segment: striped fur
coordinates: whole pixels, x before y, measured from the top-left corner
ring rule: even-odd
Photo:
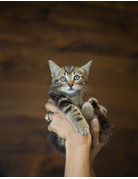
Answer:
[[[100,125],[100,141],[103,142],[107,142],[109,139],[111,135],[111,127],[109,119],[104,117],[100,112],[100,108],[104,108],[98,104],[97,100],[93,98],[89,99],[89,101],[84,103],[82,99],[83,91],[88,78],[89,70],[91,63],[91,61],[82,67],[70,66],[65,66],[61,68],[53,62],[49,60],[50,71],[51,69],[52,82],[48,93],[48,97],[52,98],[52,99],[57,107],[64,113],[67,118],[72,124],[75,130],[82,135],[86,135],[88,133],[89,129],[89,124],[92,118],[97,117],[99,121]],[[65,146],[65,139],[63,139],[53,132],[50,132],[50,134],[49,138],[54,147],[59,151],[64,154],[66,149]],[[77,75],[76,79],[75,75]]]

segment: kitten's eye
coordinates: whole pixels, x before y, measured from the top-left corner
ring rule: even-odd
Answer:
[[[75,75],[74,78],[74,80],[79,80],[80,78],[80,76],[79,75]]]
[[[63,75],[60,79],[61,82],[66,82],[67,80]]]

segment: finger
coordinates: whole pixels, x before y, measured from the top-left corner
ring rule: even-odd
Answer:
[[[91,129],[93,136],[93,142],[92,142],[94,146],[98,146],[99,144],[99,123],[97,119],[95,118],[94,118],[91,123]]]
[[[49,120],[52,121],[53,121],[54,117],[54,114],[50,113],[47,115],[49,116]]]
[[[49,102],[54,104],[53,100],[50,98],[49,97],[48,102]]]
[[[58,131],[59,133],[61,129],[60,128],[55,121],[53,121],[49,124],[48,129],[57,133],[58,135]]]
[[[50,124],[48,127],[48,131],[52,131],[57,133],[55,129],[56,128],[53,128]]]
[[[48,127],[48,131],[52,131],[52,128],[49,124]]]
[[[49,102],[47,103],[46,103],[45,107],[47,111],[51,111],[55,113],[59,111],[59,109],[53,104]]]

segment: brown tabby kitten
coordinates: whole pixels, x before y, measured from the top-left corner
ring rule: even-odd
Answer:
[[[65,66],[60,68],[60,67],[53,62],[54,61],[49,60],[49,66],[51,71],[52,81],[48,94],[48,97],[51,97],[57,107],[64,113],[67,118],[72,124],[75,130],[82,135],[86,135],[88,133],[91,120],[95,117],[99,120],[100,128],[100,142],[107,142],[109,139],[111,135],[111,127],[109,119],[102,114],[99,109],[102,108],[107,114],[107,111],[103,106],[99,105],[97,100],[93,98],[90,98],[87,102],[83,102],[82,97],[86,82],[87,82],[88,78],[89,71],[92,61],[89,61],[88,63],[81,67],[71,66]],[[64,139],[60,137],[54,132],[50,132],[50,136],[49,137],[51,142],[56,148],[60,152],[65,154],[65,139]]]

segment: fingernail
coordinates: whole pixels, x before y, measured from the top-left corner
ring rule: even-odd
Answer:
[[[98,126],[98,121],[95,117],[92,121],[92,122],[94,126]]]

